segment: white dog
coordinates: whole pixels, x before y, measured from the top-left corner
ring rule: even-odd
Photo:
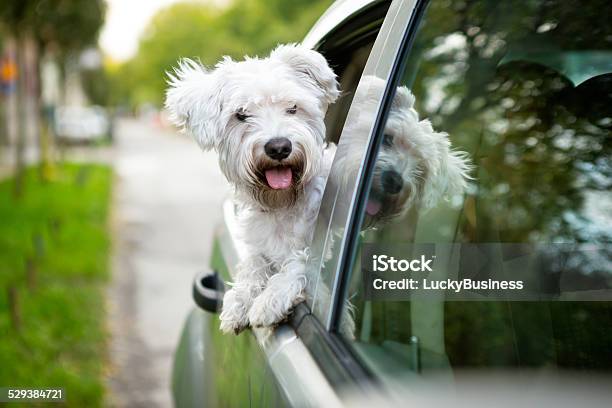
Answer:
[[[250,325],[254,327],[271,326],[285,318],[293,306],[303,300],[306,283],[305,262],[315,220],[335,148],[325,144],[324,117],[328,107],[339,95],[336,77],[323,56],[316,52],[296,45],[278,46],[267,58],[250,58],[237,62],[227,57],[210,71],[192,60],[183,60],[170,78],[166,106],[174,123],[190,131],[204,150],[216,149],[222,171],[234,188],[235,200],[243,234],[242,239],[248,251],[248,257],[240,264],[232,288],[225,294],[221,319],[221,331],[238,333]]]

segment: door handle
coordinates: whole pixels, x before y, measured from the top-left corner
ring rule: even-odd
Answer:
[[[209,270],[198,273],[194,278],[192,294],[194,300],[198,307],[206,311],[213,313],[217,313],[221,310],[225,288],[223,282],[219,277],[217,271],[207,271]]]

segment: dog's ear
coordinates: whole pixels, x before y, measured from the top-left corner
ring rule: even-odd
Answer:
[[[400,110],[409,109],[413,109],[415,102],[415,97],[411,91],[405,86],[400,86],[396,88],[396,93],[392,102],[392,108]]]
[[[213,148],[215,140],[220,131],[219,117],[221,112],[221,103],[213,75],[209,72],[199,63],[190,59],[182,59],[172,73],[167,73],[169,86],[166,92],[165,106],[170,115],[170,119],[174,124],[191,133],[205,151]]]
[[[285,63],[295,70],[296,74],[310,81],[315,88],[321,93],[321,99],[326,107],[330,104],[336,101],[340,93],[336,76],[324,57],[320,53],[297,44],[289,44],[285,45],[280,45],[271,53],[270,58],[279,60]]]
[[[466,152],[452,150],[446,133],[435,134],[438,153],[436,160],[428,160],[426,179],[422,197],[422,204],[425,209],[432,208],[442,199],[455,195],[464,193],[467,187],[467,181],[473,179],[470,175],[472,169],[472,165],[469,156]],[[433,132],[431,125],[428,121],[422,121],[420,124],[429,128]]]

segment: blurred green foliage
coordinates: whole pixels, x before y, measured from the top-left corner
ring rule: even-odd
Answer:
[[[332,1],[328,0],[298,0],[289,2],[281,0],[236,0],[224,9],[205,4],[188,2],[175,4],[159,12],[152,20],[143,36],[136,56],[122,65],[107,64],[107,71],[111,79],[111,96],[110,103],[134,107],[148,102],[161,107],[166,86],[166,71],[171,70],[180,57],[198,58],[206,65],[213,65],[225,54],[237,59],[245,55],[264,55],[278,43],[299,42]]]
[[[64,165],[59,167],[56,181],[41,182],[33,167],[26,171],[28,193],[16,206],[11,194],[11,180],[0,182],[0,308],[0,385],[15,387],[65,387],[68,407],[102,406],[104,394],[103,373],[106,353],[105,348],[106,341],[104,287],[108,279],[108,255],[110,247],[107,224],[112,175],[111,168],[98,165]],[[19,317],[17,326],[11,315],[11,309]],[[11,302],[9,294],[12,289],[17,302]]]
[[[81,83],[89,101],[94,105],[107,106],[111,100],[111,84],[108,73],[103,67],[92,69],[83,69],[81,72]]]
[[[0,27],[17,35],[28,31],[33,33],[42,45],[54,44],[64,51],[79,49],[94,43],[97,38],[98,32],[104,21],[105,9],[105,2],[101,0],[21,0],[17,1],[0,1]]]

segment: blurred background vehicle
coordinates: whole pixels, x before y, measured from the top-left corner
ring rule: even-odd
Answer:
[[[91,143],[111,138],[111,129],[109,117],[105,109],[98,106],[85,107],[71,106],[58,107],[55,113],[55,131],[58,141],[66,143],[76,143],[80,142]]]

